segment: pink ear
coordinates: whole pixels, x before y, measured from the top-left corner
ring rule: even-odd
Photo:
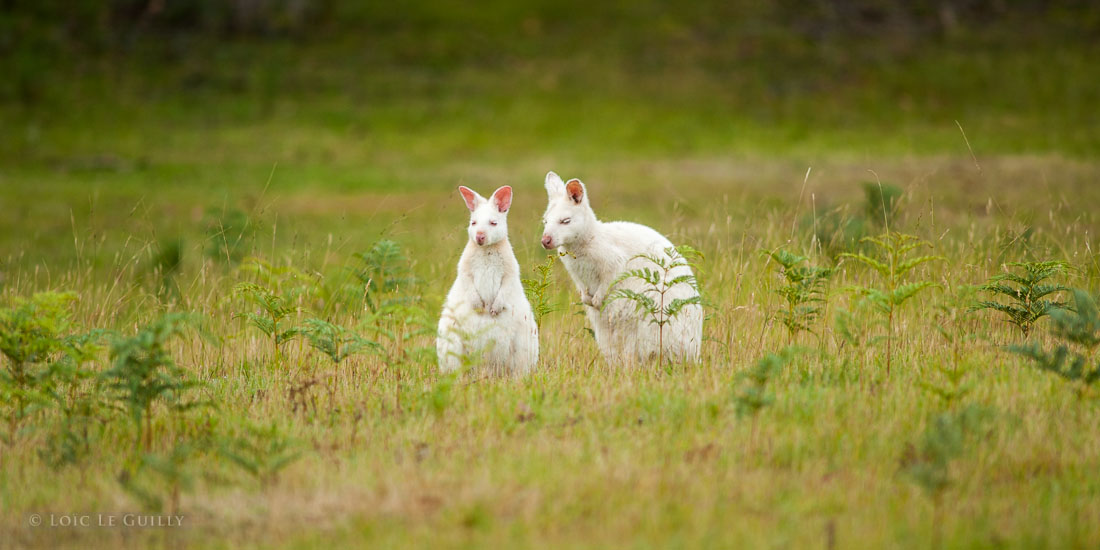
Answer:
[[[495,204],[500,212],[507,212],[512,201],[512,188],[509,186],[503,186],[496,190],[492,196],[494,204]]]
[[[580,204],[584,196],[585,191],[582,183],[577,179],[570,179],[566,185],[566,194],[572,199],[574,203]]]
[[[476,192],[464,186],[459,186],[458,190],[461,194],[465,202],[468,209],[472,212],[477,208],[479,196]]]

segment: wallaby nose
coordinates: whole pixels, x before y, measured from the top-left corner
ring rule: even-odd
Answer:
[[[541,241],[542,244],[545,249],[551,249],[552,247],[552,237],[548,235],[544,235]]]
[[[475,236],[475,241],[476,241],[478,245],[483,245],[485,243],[486,239],[486,234],[483,232],[477,232]]]

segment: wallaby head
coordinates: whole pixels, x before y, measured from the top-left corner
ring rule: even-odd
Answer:
[[[507,239],[507,213],[510,207],[512,199],[512,190],[510,186],[504,186],[497,189],[488,200],[483,197],[476,192],[461,185],[458,189],[471,213],[468,234],[471,242],[479,246],[489,246]]]
[[[556,173],[551,171],[546,175],[545,184],[548,195],[548,206],[543,218],[544,226],[542,244],[546,250],[569,245],[589,235],[597,220],[590,206],[587,192],[583,183],[578,179],[572,179],[565,183]]]

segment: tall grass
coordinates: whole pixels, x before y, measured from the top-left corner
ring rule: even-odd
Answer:
[[[387,238],[407,250],[400,264],[416,272],[417,286],[395,285],[385,299],[402,306],[383,319],[363,298],[356,250],[370,251],[371,241],[333,246],[322,236],[286,233],[294,220],[257,218],[271,244],[251,251],[275,270],[308,274],[285,287],[288,328],[325,315],[318,343],[296,334],[277,344],[240,314],[257,306],[231,292],[241,282],[257,283],[256,272],[204,256],[202,242],[191,241],[175,274],[180,296],[162,294],[142,259],[156,253],[136,238],[111,257],[76,257],[67,265],[7,262],[0,302],[6,308],[40,290],[71,290],[77,298],[67,306],[74,335],[96,328],[131,336],[169,310],[193,312],[212,333],[165,340],[164,351],[198,385],[190,390],[205,406],[170,412],[170,402],[150,401],[141,456],[134,458],[135,429],[123,410],[92,410],[90,424],[72,420],[84,414],[45,404],[22,419],[0,453],[0,522],[16,545],[216,546],[223,544],[294,546],[364,543],[381,546],[738,545],[845,546],[964,547],[996,545],[1092,546],[1100,539],[1092,465],[1100,461],[1095,404],[999,344],[1019,341],[1019,332],[989,312],[973,312],[950,292],[922,292],[894,312],[891,346],[853,346],[835,330],[836,311],[850,311],[858,339],[874,339],[876,316],[851,293],[831,292],[818,348],[793,355],[758,387],[749,383],[758,360],[785,347],[791,335],[772,313],[788,307],[760,253],[783,246],[821,266],[831,262],[815,247],[812,228],[790,235],[791,221],[802,215],[782,193],[762,204],[695,200],[713,192],[703,177],[677,206],[635,200],[625,182],[608,181],[609,213],[652,224],[707,254],[702,292],[709,300],[703,361],[695,366],[625,370],[602,363],[566,274],[558,268],[542,295],[552,307],[541,317],[541,364],[525,379],[487,377],[475,370],[454,378],[438,375],[430,354],[397,352],[432,346],[415,306],[434,316],[456,259],[445,216],[406,233],[400,220]],[[1033,218],[1028,244],[1004,238],[1021,220],[996,211],[974,217],[971,200],[930,202],[930,191],[912,184],[890,224],[929,240],[944,260],[913,266],[912,276],[950,288],[984,283],[1009,261],[1034,255],[1069,262],[1077,275],[1066,284],[1096,290],[1094,214],[1058,202],[1029,205],[1009,193],[1002,203],[1046,208],[1049,215]],[[26,524],[29,513],[153,512],[157,509],[185,515],[189,529],[151,531],[34,529]],[[526,272],[546,263],[533,226],[516,225],[513,241]],[[958,412],[971,405],[992,413],[981,431],[967,430],[966,444],[952,444]],[[831,281],[838,288],[878,285],[875,275],[848,262],[835,269]],[[809,190],[859,202],[859,186],[823,184]],[[81,361],[99,377],[113,367],[104,349]],[[344,338],[356,334],[387,347],[352,353]],[[96,390],[97,376],[76,382],[77,395]],[[418,235],[435,230],[444,242],[424,243]],[[1096,191],[1067,182],[1065,190],[1091,196]],[[76,236],[86,252],[94,247],[78,226]],[[517,219],[539,207],[517,202]],[[967,378],[938,381],[957,368]],[[335,279],[356,287],[333,293]],[[1052,338],[1036,330],[1032,336],[1046,346]],[[986,161],[985,172],[997,174],[997,162]],[[888,348],[894,368],[886,375]]]

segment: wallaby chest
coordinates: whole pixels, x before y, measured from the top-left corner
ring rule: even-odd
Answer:
[[[620,254],[612,250],[608,250],[605,254],[594,253],[573,254],[567,253],[562,256],[562,261],[574,281],[591,293],[605,291],[621,270],[624,263],[620,261]]]
[[[484,301],[489,302],[500,293],[504,278],[505,278],[507,265],[506,258],[496,250],[478,250],[470,256],[468,263],[468,275],[471,279],[473,288],[478,296]]]

